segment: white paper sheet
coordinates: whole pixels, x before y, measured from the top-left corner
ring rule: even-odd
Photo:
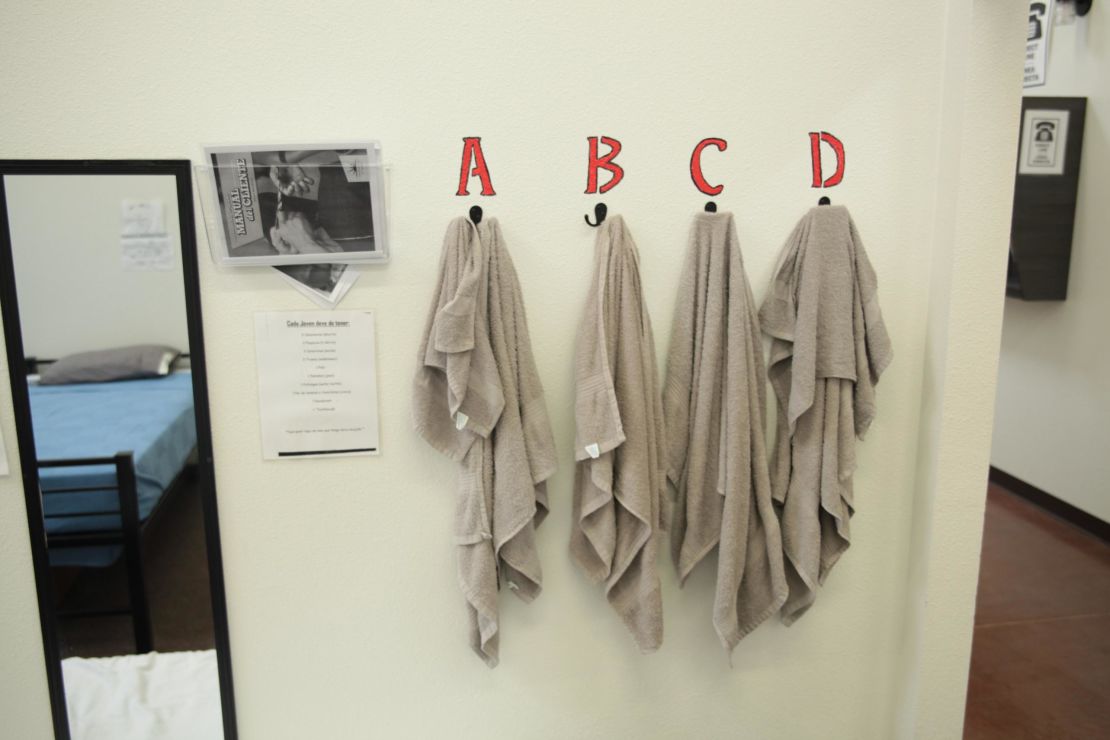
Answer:
[[[165,234],[164,208],[163,201],[156,199],[124,199],[121,203],[121,236],[138,236],[161,235]]]
[[[175,268],[175,256],[173,250],[173,243],[169,236],[151,236],[147,237],[127,237],[121,238],[121,257],[124,270],[129,271],[169,271]]]
[[[379,441],[373,313],[358,311],[259,312],[255,317],[262,448],[264,459],[373,455],[379,452]]]

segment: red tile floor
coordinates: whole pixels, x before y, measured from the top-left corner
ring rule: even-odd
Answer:
[[[1110,737],[1110,545],[992,483],[988,495],[964,734],[964,740],[1096,740]]]

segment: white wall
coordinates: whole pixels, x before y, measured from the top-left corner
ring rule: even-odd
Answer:
[[[1046,86],[1025,91],[1031,96],[1086,96],[1088,100],[1067,299],[1063,302],[1025,302],[1011,298],[1006,300],[991,464],[1100,518],[1110,522],[1110,374],[1110,333],[1106,330],[1110,309],[1110,249],[1106,246],[1110,227],[1110,58],[1110,8],[1096,3],[1090,15],[1073,26],[1056,27],[1052,35]]]
[[[989,247],[1008,242],[1017,131],[1013,123],[1018,112],[1019,80],[1012,76],[1012,60],[1006,52],[1016,35],[1014,5],[994,2],[954,4],[947,16],[947,49],[940,114],[935,227],[931,235],[933,262],[927,327],[916,484],[910,532],[910,556],[898,712],[897,737],[961,738],[982,532],[993,396],[1001,319],[1005,250]],[[1011,102],[1000,103],[997,86],[1003,85]]]
[[[677,737],[843,738],[944,737],[962,715],[966,659],[975,579],[991,395],[1008,215],[1013,130],[1000,126],[997,146],[964,163],[960,125],[975,113],[1016,121],[1025,10],[1002,0],[981,0],[992,12],[971,16],[966,2],[885,4],[877,1],[782,5],[741,15],[732,2],[674,5],[567,3],[522,12],[511,3],[444,5],[427,15],[406,4],[281,12],[271,4],[190,3],[165,12],[148,3],[9,11],[10,39],[0,51],[7,100],[0,119],[6,156],[199,157],[199,143],[379,137],[392,165],[393,263],[367,272],[342,305],[377,312],[383,455],[377,459],[261,461],[252,331],[254,311],[309,307],[271,271],[220,271],[201,248],[201,272],[236,696],[242,737]],[[627,219],[641,249],[643,277],[661,355],[668,341],[679,262],[691,216],[707,200],[689,183],[689,150],[704,136],[724,136],[730,149],[706,157],[706,171],[727,184],[718,204],[736,212],[749,275],[760,300],[786,234],[819,194],[809,189],[808,131],[824,129],[845,140],[848,174],[831,198],[851,207],[873,260],[897,359],[879,387],[879,416],[861,451],[853,545],[806,618],[790,629],[770,622],[740,643],[730,670],[711,628],[712,574],[703,567],[680,593],[669,564],[662,563],[667,637],[658,655],[640,656],[601,596],[569,563],[573,339],[591,268],[593,233],[581,220],[598,198],[584,195],[586,135],[608,134],[624,142],[625,181],[602,199]],[[563,465],[551,485],[553,513],[539,533],[546,593],[530,607],[504,598],[502,664],[490,672],[467,649],[451,536],[454,467],[422,444],[409,427],[409,386],[445,223],[477,201],[502,222],[520,277]],[[498,196],[454,198],[463,136],[481,135]],[[915,511],[915,497],[933,500],[940,485],[966,505],[966,518],[923,539],[932,510]],[[919,437],[951,443],[968,423],[960,459],[919,453]],[[33,639],[18,613],[0,612],[0,640]],[[943,577],[908,579],[916,567],[932,575],[937,549],[973,555],[944,565]],[[13,704],[0,691],[0,713],[35,713],[48,726],[42,701]],[[949,312],[977,309],[976,343],[967,342],[967,325]],[[0,523],[4,539],[26,537],[22,522],[11,516]],[[916,601],[941,597],[948,607],[942,615],[912,609]],[[947,382],[926,389],[924,372],[940,359]],[[975,108],[951,89],[958,79],[974,85]],[[928,626],[924,652],[908,649]],[[980,185],[992,193],[973,207]],[[959,262],[975,267],[955,278]]]
[[[111,176],[15,175],[4,178],[26,355],[54,359],[70,353],[145,343],[165,344],[187,352],[188,343],[180,253],[175,181],[172,176]],[[153,271],[124,270],[120,244],[121,200],[160,200],[163,204],[166,233],[174,255],[173,269]]]

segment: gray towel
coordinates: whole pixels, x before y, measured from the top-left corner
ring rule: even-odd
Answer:
[[[621,217],[613,215],[599,229],[595,252],[594,274],[577,339],[575,363],[576,469],[570,549],[574,561],[594,583],[604,582],[607,599],[628,627],[642,652],[655,651],[662,642],[662,603],[656,559],[663,518],[661,503],[665,486],[664,435],[654,341],[643,297],[637,249]]]
[[[789,625],[813,604],[817,587],[850,544],[849,520],[854,511],[852,477],[855,467],[855,436],[862,439],[875,415],[875,385],[892,358],[892,350],[877,300],[877,279],[847,209],[842,206],[817,206],[801,219],[786,243],[771,289],[760,310],[762,329],[773,337],[768,375],[778,401],[776,444],[772,466],[772,486],[779,511],[790,594],[781,612],[783,621]]]
[[[531,601],[541,590],[542,576],[533,531],[547,513],[546,480],[555,472],[556,454],[541,387],[532,354],[519,284],[496,219],[487,220],[477,227],[463,217],[450,223],[444,242],[439,281],[419,354],[420,366],[414,381],[414,427],[430,445],[461,465],[456,512],[459,580],[469,607],[471,646],[491,667],[497,665],[499,634],[497,593],[503,581],[524,601]]]
[[[712,549],[719,546],[713,623],[719,637],[729,654],[740,639],[777,611],[787,597],[781,538],[772,498],[765,438],[766,379],[759,326],[754,300],[745,274],[732,213],[699,213],[694,220],[677,298],[663,399],[667,434],[667,475],[675,490],[676,501],[671,522],[672,554],[681,584]]]

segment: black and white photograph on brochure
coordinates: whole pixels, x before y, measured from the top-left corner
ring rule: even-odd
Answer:
[[[275,266],[273,269],[279,272],[282,278],[293,286],[296,290],[322,308],[335,308],[361,274],[359,268],[354,265],[339,263],[325,263],[323,264],[289,265]]]
[[[374,141],[334,144],[206,146],[205,157],[210,175],[210,210],[218,222],[218,244],[214,244],[213,255],[220,264],[236,266],[369,262],[381,262],[388,258],[385,218],[384,180],[380,144]]]

